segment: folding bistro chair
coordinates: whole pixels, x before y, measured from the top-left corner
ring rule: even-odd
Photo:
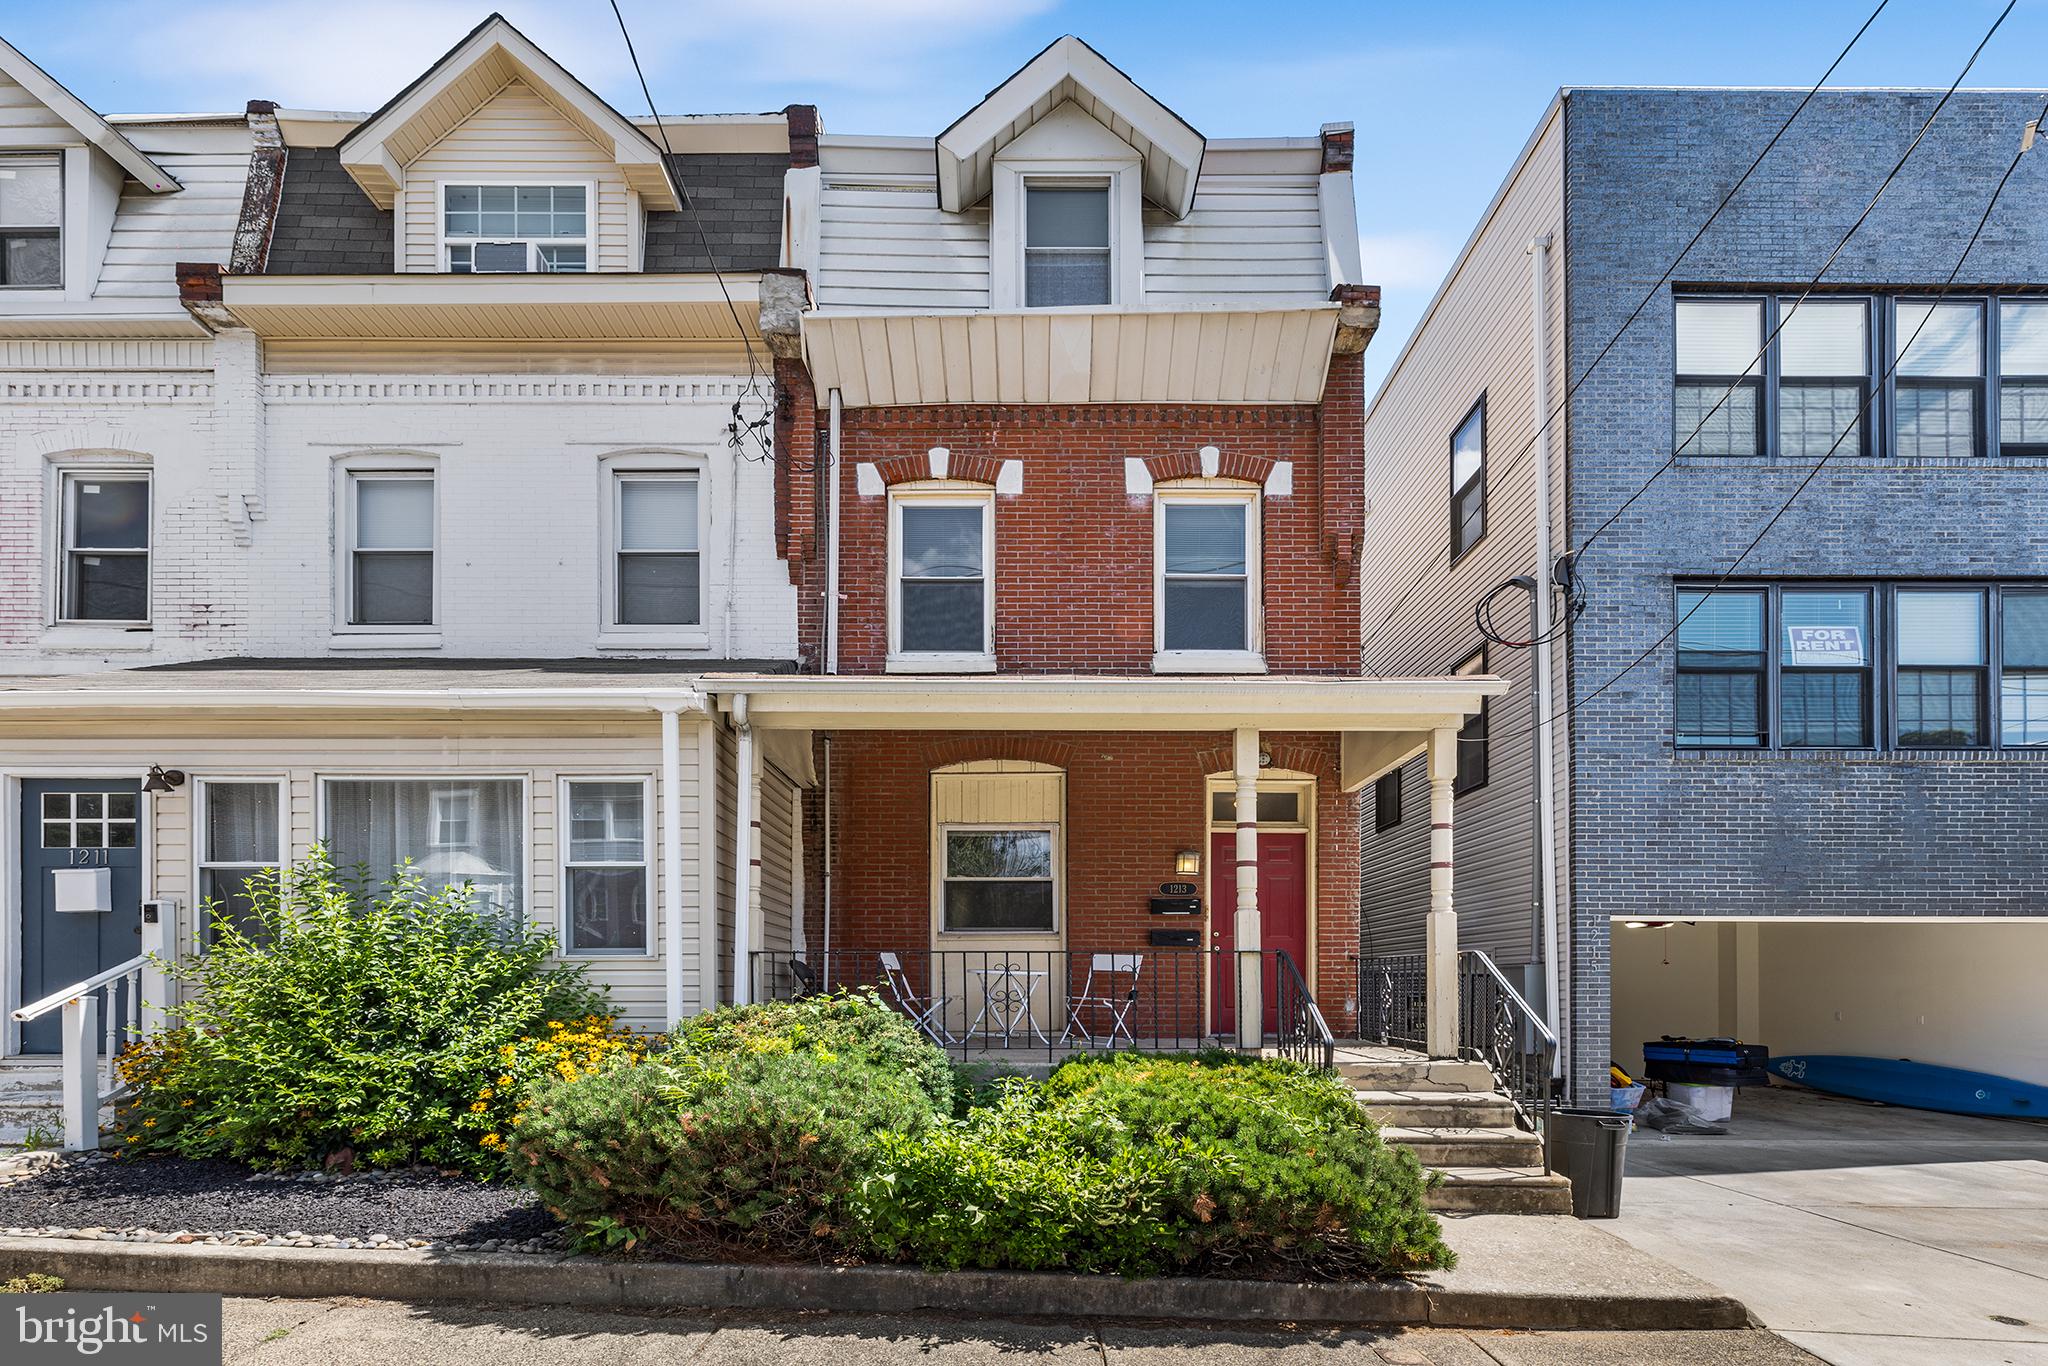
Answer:
[[[1138,998],[1138,989],[1143,960],[1142,954],[1097,953],[1093,955],[1082,989],[1070,1002],[1068,1023],[1059,1040],[1062,1044],[1076,1034],[1089,1045],[1106,1044],[1113,1047],[1119,1034],[1135,1048],[1135,1038],[1130,1023]],[[1107,1019],[1107,1027],[1101,1039],[1087,1027],[1086,1012],[1095,1011],[1097,1028]],[[1127,975],[1128,982],[1120,987],[1115,979]]]
[[[896,1007],[910,1019],[913,1024],[942,1047],[949,1046],[955,1041],[944,1026],[941,1013],[949,997],[942,995],[927,996],[919,991],[908,975],[896,953],[880,952],[879,958],[884,984]]]
[[[795,982],[795,987],[792,999],[799,1000],[820,994],[820,985],[817,972],[802,959],[791,959],[787,965],[789,971]]]

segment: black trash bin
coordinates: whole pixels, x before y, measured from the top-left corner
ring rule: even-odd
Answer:
[[[1583,1219],[1617,1217],[1620,1209],[1626,1142],[1630,1126],[1629,1117],[1606,1109],[1584,1108],[1560,1108],[1550,1112],[1545,1127],[1545,1149],[1551,1168],[1571,1180],[1573,1216]]]

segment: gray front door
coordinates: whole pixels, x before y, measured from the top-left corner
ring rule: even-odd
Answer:
[[[18,1004],[26,1005],[134,957],[140,952],[141,834],[139,783],[132,780],[26,780],[21,784],[22,946]],[[53,1012],[22,1026],[22,1051],[34,1055],[60,1052],[60,1016]],[[117,1019],[126,1019],[127,1002],[124,994],[116,1000]],[[104,904],[106,909],[58,909],[66,899],[75,907]],[[105,897],[96,896],[104,875]],[[60,893],[60,872],[69,879]]]

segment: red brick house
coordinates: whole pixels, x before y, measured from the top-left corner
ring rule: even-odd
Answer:
[[[799,594],[801,672],[705,679],[734,728],[735,828],[753,871],[737,880],[728,973],[739,999],[831,982],[878,982],[962,1046],[1060,1047],[1093,1040],[1186,1047],[1219,1035],[1246,1044],[1354,1029],[1359,789],[1425,748],[1441,756],[1439,923],[1449,934],[1450,745],[1496,680],[1361,678],[1362,354],[1378,321],[1378,290],[1360,283],[1348,124],[1306,138],[1206,139],[1077,38],[1057,41],[935,137],[793,136],[785,233],[791,270],[764,286],[763,331],[777,355],[778,536]],[[812,737],[803,807],[805,896],[783,944],[755,908],[763,754],[794,755]]]

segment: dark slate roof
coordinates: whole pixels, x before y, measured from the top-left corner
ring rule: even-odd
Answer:
[[[377,209],[359,185],[341,167],[336,149],[289,147],[283,181],[265,274],[390,274],[395,272],[394,217],[392,211]]]
[[[781,221],[787,154],[685,153],[669,156],[672,173],[690,205],[679,212],[649,212],[646,223],[644,269],[649,272],[701,272],[711,269],[734,271],[769,269],[779,265]]]

